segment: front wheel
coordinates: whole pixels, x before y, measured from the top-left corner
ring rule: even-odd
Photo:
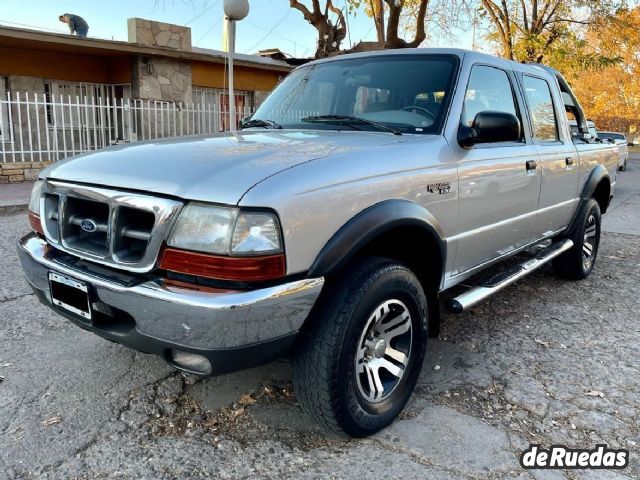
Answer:
[[[427,338],[428,313],[427,300],[419,281],[412,272],[400,264],[381,258],[369,258],[358,263],[346,272],[344,278],[328,284],[312,315],[310,327],[304,333],[294,359],[294,385],[299,402],[304,411],[322,425],[332,430],[354,436],[370,435],[390,424],[402,410],[414,388],[424,360]]]
[[[567,237],[573,241],[574,245],[571,249],[558,257],[554,262],[554,266],[557,273],[561,276],[565,278],[577,280],[584,279],[590,275],[594,267],[599,248],[601,232],[601,211],[599,205],[595,199],[590,199],[581,209],[578,215],[574,231]]]

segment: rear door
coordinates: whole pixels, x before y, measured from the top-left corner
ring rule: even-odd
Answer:
[[[542,236],[549,236],[563,229],[570,221],[578,202],[579,158],[566,123],[561,121],[564,110],[559,107],[563,105],[557,86],[551,85],[549,79],[528,74],[524,74],[520,77],[524,91],[532,137],[539,156],[542,176],[540,197],[538,207],[538,233]]]
[[[455,139],[450,139],[459,167],[459,233],[448,241],[458,241],[458,246],[453,275],[463,273],[505,255],[535,240],[536,236],[536,216],[540,187],[540,176],[537,168],[538,154],[528,135],[523,133],[521,141],[478,144],[469,149],[462,148]],[[478,113],[484,111],[506,112],[516,115],[523,125],[524,105],[516,90],[515,77],[512,72],[495,66],[475,64],[471,69],[465,95],[460,124],[470,126]]]

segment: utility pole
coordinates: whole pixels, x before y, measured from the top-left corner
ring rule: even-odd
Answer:
[[[249,5],[248,0],[224,0],[223,6],[225,15],[225,20],[227,23],[228,69],[228,85],[230,130],[237,130],[234,82],[234,60],[236,33],[236,22],[246,18],[249,12]]]

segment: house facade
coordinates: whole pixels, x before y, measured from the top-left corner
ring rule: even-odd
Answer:
[[[191,134],[212,133],[229,129],[226,52],[192,47],[190,28],[137,18],[128,19],[128,42],[91,39],[12,28],[0,27],[0,184],[32,179],[45,164],[89,150],[125,142]],[[285,61],[257,56],[235,54],[234,59],[237,118],[250,114],[293,67]]]

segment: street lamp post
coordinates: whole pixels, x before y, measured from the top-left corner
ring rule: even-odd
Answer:
[[[229,113],[230,125],[230,129],[233,130],[237,129],[236,118],[235,97],[234,88],[234,62],[236,27],[236,22],[245,18],[249,12],[249,4],[248,0],[224,0],[223,5],[225,15],[225,19],[227,23],[228,77]]]

